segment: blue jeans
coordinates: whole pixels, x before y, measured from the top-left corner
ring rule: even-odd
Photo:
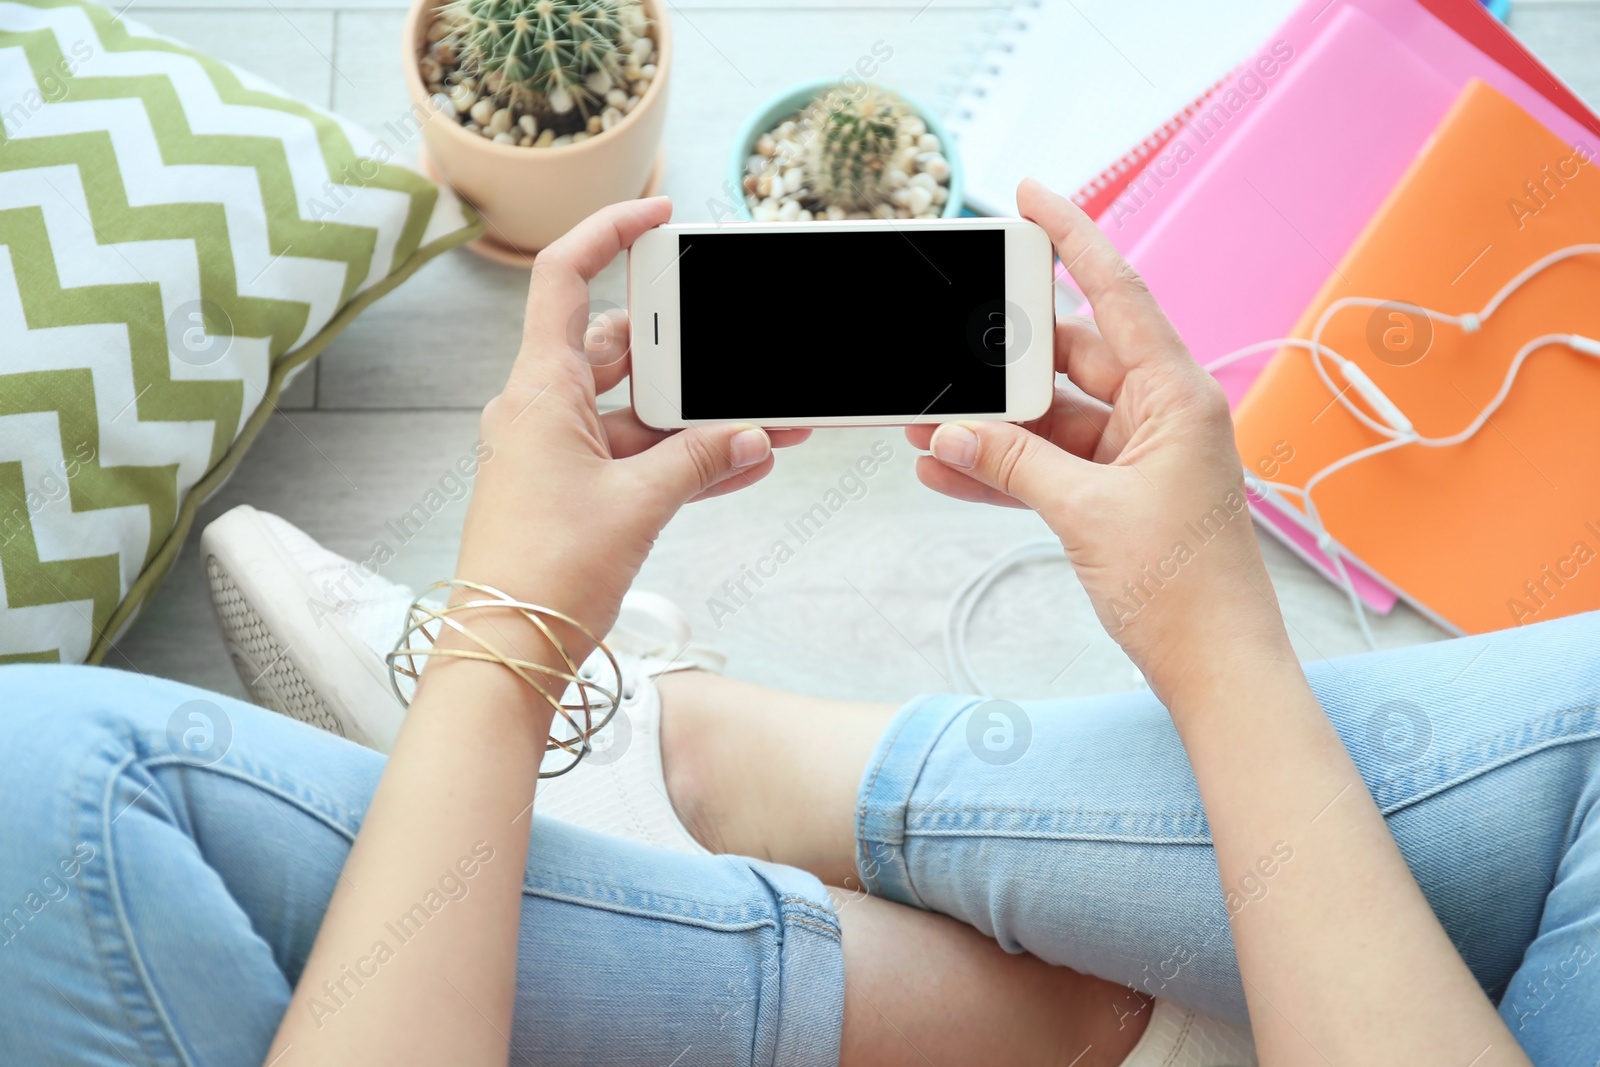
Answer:
[[[370,750],[256,707],[166,681],[100,668],[15,665],[0,675],[0,1062],[21,1066],[60,1063],[260,1067],[298,979],[385,760]],[[839,925],[822,884],[804,872],[753,860],[670,854],[536,817],[524,884],[513,1042],[514,1063],[795,1064],[836,1064],[844,1001]],[[322,1025],[337,1025],[337,1008],[360,995],[359,976],[322,993]]]
[[[222,696],[106,669],[19,666],[0,669],[0,991],[0,1046],[17,1062],[258,1065],[287,1003],[383,762],[377,754]],[[1016,949],[1237,1019],[1245,1013],[1226,917],[1231,908],[1270,906],[1271,874],[1222,890],[1191,773],[1168,718],[1147,693],[1066,702],[1007,704],[942,695],[912,701],[885,732],[863,774],[858,815],[858,871],[872,892],[960,918]],[[1536,1064],[1595,1063],[1600,1046],[1600,613],[1504,633],[1315,665],[1309,672],[1436,913]],[[839,927],[823,887],[810,875],[749,859],[677,856],[536,818],[524,888],[513,1062],[823,1064],[837,1060],[844,986]],[[1292,864],[1293,840],[1273,860]],[[334,1008],[360,987],[331,993]]]
[[[999,702],[941,695],[910,703],[885,731],[863,777],[857,822],[857,868],[869,892],[959,918],[1006,946],[1240,1022],[1247,1017],[1227,915],[1246,907],[1270,907],[1271,879],[1292,857],[1298,838],[1276,842],[1254,874],[1223,892],[1195,780],[1169,717],[1147,692],[1068,702]],[[1308,665],[1307,673],[1438,918],[1513,1033],[1537,1065],[1600,1064],[1600,612],[1500,633]]]

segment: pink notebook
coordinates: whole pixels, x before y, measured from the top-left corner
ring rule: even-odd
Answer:
[[[1326,2],[1313,0],[1258,54],[1275,76],[1258,78],[1256,92],[1223,122],[1203,111],[1145,170],[1139,179],[1101,218],[1101,224],[1150,283],[1197,358],[1204,362],[1254,342],[1281,336],[1292,327],[1472,76],[1499,89],[1567,142],[1597,140],[1567,114],[1464,41],[1411,0],[1338,0],[1313,23],[1297,21]],[[1217,376],[1237,402],[1271,352],[1222,370]],[[1181,163],[1179,141],[1189,146]]]
[[[1571,117],[1469,44],[1411,0],[1309,0],[1233,79],[1235,109],[1195,117],[1099,221],[1148,280],[1200,361],[1288,332],[1472,76],[1496,86],[1568,141],[1596,139]],[[1330,575],[1333,568],[1300,526],[1262,505],[1256,512],[1295,552]],[[1273,352],[1267,352],[1217,372],[1231,399],[1237,403]],[[1391,609],[1396,593],[1357,566],[1351,574],[1361,598],[1379,612]]]

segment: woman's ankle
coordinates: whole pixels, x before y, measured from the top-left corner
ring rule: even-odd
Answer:
[[[740,789],[737,768],[724,751],[730,729],[755,729],[754,723],[731,722],[713,691],[719,676],[702,671],[681,671],[664,675],[656,680],[662,703],[661,737],[663,772],[670,804],[693,838],[711,853],[753,855],[759,843],[753,840],[746,820],[736,817],[742,808],[748,809],[755,801],[742,806],[731,802],[730,796]]]
[[[662,696],[663,761],[670,802],[697,841],[713,852],[747,855],[800,867],[833,885],[854,874],[853,824],[857,785],[879,733],[895,712],[892,705],[858,704],[777,691],[695,670],[665,675],[656,681]]]

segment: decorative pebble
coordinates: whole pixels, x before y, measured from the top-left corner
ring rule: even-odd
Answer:
[[[518,120],[518,126],[524,135],[530,139],[534,138],[537,134],[537,125],[535,117],[530,114],[524,114]]]
[[[430,106],[437,112],[451,119],[458,119],[458,114],[454,105],[449,97],[443,93],[436,92],[429,97]]]
[[[458,114],[469,114],[477,98],[476,89],[463,82],[450,92],[449,99]]]
[[[585,86],[593,93],[598,96],[603,96],[613,88],[613,80],[610,74],[603,68],[592,72],[585,78]]]
[[[574,135],[563,135],[555,138],[551,143],[551,146],[556,147],[564,146],[573,143]]]
[[[908,115],[898,127],[894,148],[886,164],[888,197],[868,210],[853,210],[821,201],[808,189],[804,146],[816,135],[803,114],[785,119],[756,139],[746,159],[742,190],[752,216],[759,221],[799,221],[879,218],[883,220],[937,217],[948,200],[951,166],[938,136],[930,132],[922,118]]]
[[[591,135],[601,132],[602,128],[601,118],[597,115],[591,115],[586,121],[585,132]]]
[[[576,144],[588,140],[592,135],[585,131],[580,131],[571,135],[571,143]]]
[[[627,113],[631,113],[638,105],[641,99],[638,94],[628,97],[623,109]]]
[[[511,108],[500,108],[494,112],[486,128],[496,135],[507,134],[511,129],[513,124]]]
[[[608,131],[613,128],[616,124],[622,120],[623,114],[619,109],[612,107],[602,112],[600,119],[600,123],[602,131]]]
[[[494,135],[492,139],[495,143],[508,144],[515,144],[515,139],[509,132],[502,132]]]
[[[544,129],[534,141],[534,147],[547,147],[552,145],[555,137],[554,131],[550,129]]]
[[[552,111],[558,114],[566,114],[572,110],[575,102],[571,92],[562,87],[558,87],[549,92],[547,98]]]
[[[604,94],[605,101],[608,106],[620,109],[625,106],[628,98],[626,93],[621,90],[616,88],[612,88]]]

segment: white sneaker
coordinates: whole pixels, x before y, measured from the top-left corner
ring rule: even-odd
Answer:
[[[256,703],[379,750],[389,751],[404,717],[404,707],[394,695],[385,658],[402,633],[414,592],[320,546],[307,534],[277,516],[241,505],[213,521],[202,534],[201,545],[213,602],[228,650],[240,677]],[[623,677],[612,678],[610,663],[597,651],[580,667],[580,676],[622,694],[621,704],[610,724],[590,741],[590,753],[571,772],[543,781],[537,789],[536,812],[602,832],[684,852],[704,852],[679,821],[665,790],[660,744],[661,703],[653,679],[674,670],[722,670],[723,655],[693,642],[689,621],[671,600],[638,590],[625,596],[617,624],[605,637]],[[571,762],[571,756],[560,751],[548,754],[542,769],[555,771]],[[556,737],[574,737],[571,727],[558,717],[552,730]],[[575,686],[563,697],[569,705],[579,701]],[[412,683],[402,677],[403,691],[410,697]]]
[[[1255,1067],[1257,1060],[1252,1037],[1248,1029],[1198,1012],[1158,998],[1154,1003],[1149,1024],[1139,1042],[1120,1067]]]
[[[323,548],[307,534],[277,516],[240,505],[213,521],[203,532],[200,544],[213,604],[234,667],[256,703],[384,752],[390,750],[405,711],[394,695],[384,657],[401,632],[413,592]]]

